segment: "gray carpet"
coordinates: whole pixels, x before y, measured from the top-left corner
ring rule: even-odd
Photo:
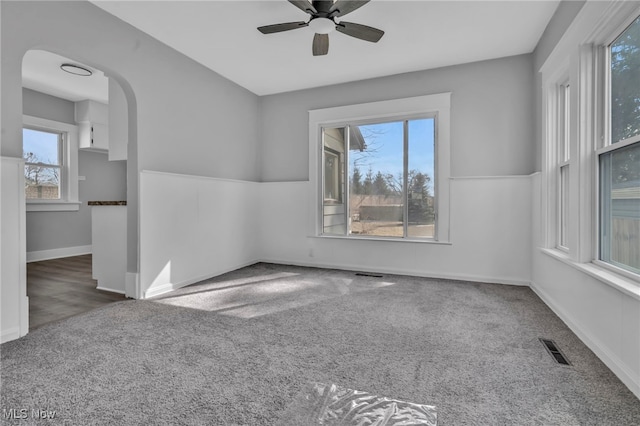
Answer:
[[[257,264],[149,301],[124,301],[36,329],[23,338],[1,345],[1,404],[3,424],[133,425],[138,424],[233,425],[276,425],[304,387],[313,382],[331,383],[395,399],[437,406],[439,425],[640,425],[640,402],[528,288],[396,276],[362,277],[349,272],[263,264]],[[555,340],[573,366],[557,365],[539,341],[539,336]],[[47,409],[57,413],[53,421],[36,421],[31,409]],[[5,418],[11,410],[28,410],[27,420],[13,421]]]

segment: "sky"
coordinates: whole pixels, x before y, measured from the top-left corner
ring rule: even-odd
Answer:
[[[23,129],[23,153],[32,152],[36,154],[39,162],[50,164],[58,164],[58,134],[29,129]]]
[[[367,150],[362,153],[355,151],[350,151],[350,170],[352,170],[355,161],[360,170],[361,175],[365,177],[370,165],[374,175],[379,171],[385,174],[392,173],[395,177],[402,173],[403,165],[403,121],[358,126],[366,142]],[[409,170],[415,170],[428,174],[433,180],[434,174],[434,118],[409,120]]]

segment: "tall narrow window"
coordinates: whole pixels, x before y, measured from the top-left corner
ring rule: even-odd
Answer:
[[[558,146],[559,150],[558,155],[558,237],[558,246],[565,249],[568,248],[569,196],[570,180],[569,168],[570,162],[570,88],[569,84],[565,84],[559,87],[559,123]]]
[[[62,164],[63,134],[25,128],[23,130],[23,157],[25,161],[25,193],[27,199],[55,200],[59,200],[61,197]]]
[[[600,237],[599,258],[603,261],[636,274],[640,273],[640,16],[631,25],[627,27],[609,47],[609,99],[610,109],[609,113],[610,133],[607,145],[598,150],[599,160],[599,201]]]
[[[322,133],[323,145],[323,233],[329,235],[350,235],[404,238],[436,238],[435,203],[435,156],[436,150],[435,127],[436,117],[425,117],[405,120],[365,123],[350,123],[342,127],[323,127]]]

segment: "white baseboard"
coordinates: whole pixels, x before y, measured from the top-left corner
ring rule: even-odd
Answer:
[[[121,294],[125,295],[125,291],[120,290],[112,289],[105,287],[97,286],[96,289],[99,290],[104,291]]]
[[[126,272],[125,279],[125,296],[131,298],[137,299],[141,299],[142,295],[140,294],[139,281],[139,274],[135,272]]]
[[[482,283],[490,283],[530,287],[530,282],[519,279],[500,278],[476,275],[458,274],[444,274],[425,272],[423,271],[389,267],[373,267],[351,264],[340,264],[342,265],[308,262],[303,262],[270,258],[263,258],[255,262],[271,263],[289,265],[353,271],[364,271],[385,274],[402,275],[438,279],[475,282]]]
[[[0,331],[0,343],[4,343],[13,340],[17,339],[21,337],[20,328],[19,327],[15,327],[5,330]]]
[[[192,284],[212,278],[242,268],[255,264],[258,261],[249,261],[241,264],[208,274],[204,276],[194,277],[184,281],[173,283],[168,283],[148,289],[144,293],[142,299],[146,299],[164,294]]]
[[[27,252],[27,263],[31,262],[55,259],[68,257],[88,254],[92,253],[92,245],[86,245],[84,246],[79,246],[47,250]]]
[[[634,395],[640,399],[640,378],[637,378],[620,359],[596,339],[588,330],[583,327],[569,314],[560,306],[539,286],[532,282],[530,287],[543,301],[578,337],[585,345],[590,348],[606,366],[631,390]]]

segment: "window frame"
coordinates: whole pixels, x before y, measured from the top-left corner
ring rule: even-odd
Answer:
[[[449,190],[450,170],[450,114],[451,92],[442,93],[384,101],[313,110],[309,110],[309,178],[313,189],[310,204],[309,236],[323,238],[431,243],[450,243],[450,214],[449,210],[450,200]],[[338,127],[356,123],[360,125],[365,124],[407,120],[407,119],[435,117],[435,134],[436,140],[434,157],[435,190],[436,198],[435,202],[436,234],[434,238],[414,237],[387,237],[352,234],[338,235],[328,235],[323,233],[323,208],[324,186],[322,170],[324,150],[322,132],[323,127]],[[343,193],[343,202],[348,202],[348,195]]]
[[[571,174],[572,170],[571,163],[571,114],[573,110],[571,103],[571,81],[569,77],[565,75],[562,83],[558,84],[556,88],[555,97],[553,101],[557,102],[557,121],[556,164],[557,170],[556,183],[557,199],[556,212],[557,216],[556,243],[556,248],[569,254],[570,247],[569,228],[569,222],[571,201],[570,197],[571,191]],[[563,170],[567,170],[565,172],[563,181]]]
[[[47,200],[56,201],[62,200],[66,198],[65,192],[67,188],[63,183],[67,181],[64,157],[65,148],[67,136],[67,132],[60,132],[49,130],[44,130],[41,128],[34,128],[33,126],[23,125],[23,130],[25,129],[42,133],[46,133],[57,136],[57,164],[43,163],[42,162],[36,163],[29,162],[25,158],[25,167],[32,166],[59,170],[59,180],[58,185],[59,191],[57,199],[48,199],[30,198],[25,195],[25,199],[28,201],[38,200],[37,201]]]
[[[78,131],[77,126],[67,123],[60,122],[27,115],[23,115],[23,128],[40,131],[60,134],[62,140],[60,148],[60,198],[52,200],[27,198],[25,197],[27,212],[36,211],[78,211],[80,206],[78,190]]]
[[[543,223],[544,236],[542,251],[624,292],[640,299],[640,275],[599,260],[600,243],[599,238],[600,183],[599,167],[600,155],[624,146],[620,143],[608,145],[609,126],[608,57],[607,49],[640,14],[638,5],[625,2],[586,2],[570,28],[541,67],[543,95],[543,164],[542,183],[547,192],[543,198]],[[559,82],[559,77],[568,72],[572,89],[571,112],[570,180],[571,214],[569,225],[569,252],[564,252],[555,245],[558,226],[556,212],[558,195],[556,182],[557,140],[554,135],[558,128],[549,105],[553,86]]]
[[[602,94],[604,102],[599,105],[596,121],[600,129],[600,136],[595,145],[593,155],[595,182],[594,189],[596,202],[594,207],[595,225],[593,252],[593,264],[637,281],[640,286],[640,273],[635,273],[623,267],[618,266],[612,261],[602,260],[602,245],[606,244],[601,240],[602,231],[601,214],[603,189],[601,185],[601,160],[603,156],[634,145],[640,146],[640,134],[617,141],[612,141],[612,128],[611,119],[612,111],[611,98],[612,94],[611,85],[611,45],[635,22],[640,18],[640,8],[636,8],[630,15],[609,30],[606,36],[601,39],[594,56],[596,68],[600,70],[602,77],[596,81],[597,90]]]

